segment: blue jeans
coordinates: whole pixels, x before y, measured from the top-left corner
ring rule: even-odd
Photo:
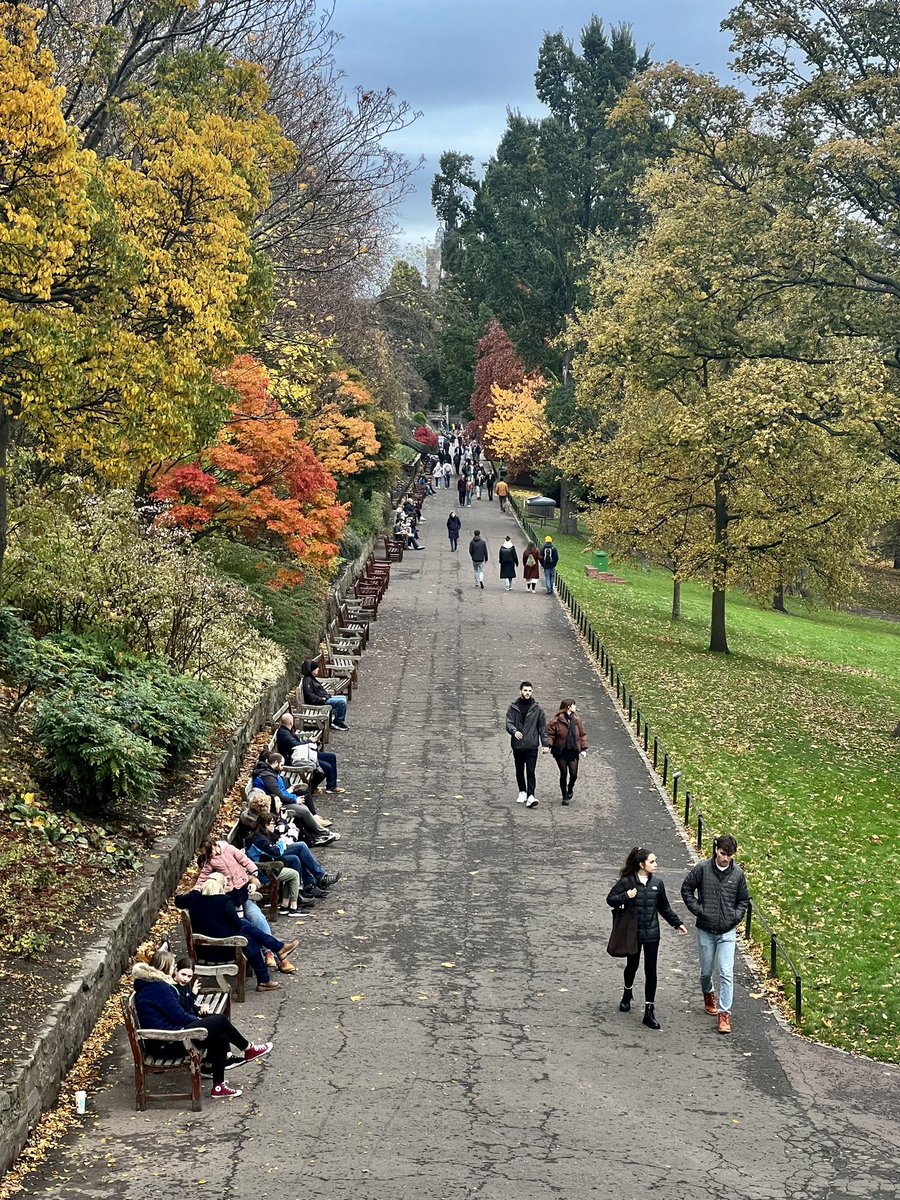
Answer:
[[[544,579],[547,593],[552,595],[554,588],[555,567],[543,567],[544,575]]]
[[[240,922],[240,934],[247,938],[247,945],[244,949],[244,953],[256,976],[258,984],[268,982],[269,978],[269,973],[261,947],[273,950],[276,954],[280,952],[284,944],[269,933],[263,932],[244,917]]]
[[[325,703],[334,710],[334,717],[337,722],[344,723],[346,717],[347,707],[347,700],[345,696],[339,695],[328,697]]]
[[[325,774],[325,781],[326,789],[330,791],[334,789],[337,785],[337,759],[334,753],[322,750],[317,751],[317,759],[320,770]]]
[[[300,871],[302,885],[304,891],[316,886],[318,882],[326,873],[314,857],[308,846],[304,843],[298,843],[287,846],[283,856],[286,861],[289,857],[299,861],[293,861],[287,864]]]
[[[701,989],[705,993],[713,991],[713,973],[717,968],[719,977],[718,1006],[720,1012],[731,1013],[733,998],[733,969],[736,945],[736,930],[719,934],[697,929]]]
[[[248,900],[243,904],[244,919],[261,932],[267,934],[271,934],[271,929],[267,919],[256,902]]]

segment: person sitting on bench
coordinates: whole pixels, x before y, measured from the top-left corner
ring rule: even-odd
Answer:
[[[349,728],[346,723],[347,703],[347,698],[342,695],[331,696],[324,687],[318,677],[319,665],[317,660],[307,660],[301,664],[301,687],[304,704],[319,706],[327,705],[333,709],[334,716],[332,727],[343,731]],[[288,761],[290,756],[286,754]]]

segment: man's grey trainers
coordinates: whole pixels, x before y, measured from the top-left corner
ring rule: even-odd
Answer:
[[[538,806],[538,801],[536,797],[532,795],[529,795],[524,803],[527,808],[532,808]]]

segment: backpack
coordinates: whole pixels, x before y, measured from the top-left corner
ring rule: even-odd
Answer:
[[[553,566],[553,546],[545,546],[542,553],[542,563],[545,568],[549,568]]]

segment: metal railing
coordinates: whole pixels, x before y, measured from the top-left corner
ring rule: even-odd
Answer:
[[[604,677],[630,727],[634,726],[637,739],[666,791],[670,793],[673,806],[680,817],[679,796],[683,780],[683,772],[675,767],[671,756],[662,743],[658,734],[653,733],[644,713],[614,662],[602,638],[593,626],[584,608],[573,594],[566,581],[557,569],[555,576],[556,591],[597,662]],[[780,958],[788,968],[794,983],[794,1016],[798,1026],[802,1020],[802,980],[792,960],[759,906],[751,900],[744,921],[744,933],[748,941],[753,941],[753,919],[765,930],[769,940],[768,971],[770,978],[780,981],[778,970]],[[703,814],[698,808],[695,813],[696,833],[694,838],[691,826],[693,794],[685,787],[683,823],[689,837],[693,837],[698,852],[703,856],[705,835]],[[508,503],[528,538],[538,546],[536,531],[524,515],[518,502],[511,494]],[[714,852],[713,839],[710,839],[710,858]]]

